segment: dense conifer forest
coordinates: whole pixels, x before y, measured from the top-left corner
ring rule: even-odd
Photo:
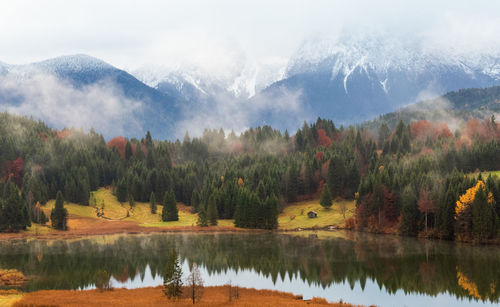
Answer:
[[[234,219],[236,227],[277,229],[277,215],[286,204],[305,199],[319,199],[324,187],[328,187],[332,199],[356,199],[355,217],[346,221],[346,227],[377,232],[390,232],[413,236],[419,235],[468,241],[485,242],[497,238],[500,230],[500,180],[493,176],[470,175],[474,171],[500,171],[500,126],[493,117],[484,119],[470,119],[453,133],[445,123],[435,123],[422,120],[405,123],[400,121],[393,130],[384,122],[375,129],[336,126],[332,121],[318,118],[314,123],[306,123],[293,134],[276,130],[269,126],[251,128],[238,135],[220,130],[205,130],[200,138],[191,138],[187,132],[184,139],[173,142],[154,140],[149,132],[141,140],[116,137],[108,141],[93,130],[87,133],[77,129],[53,130],[42,122],[1,112],[0,122],[0,231],[17,231],[42,220],[38,209],[50,199],[55,199],[59,191],[64,200],[88,206],[91,192],[99,187],[111,186],[119,202],[150,202],[152,196],[165,207],[164,221],[178,218],[174,203],[182,202],[201,214],[201,225],[216,224],[218,219]]]

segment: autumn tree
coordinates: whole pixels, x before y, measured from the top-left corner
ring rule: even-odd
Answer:
[[[475,195],[473,204],[472,209],[472,228],[473,236],[474,240],[480,242],[484,242],[488,239],[494,234],[495,228],[496,214],[494,210],[494,206],[495,202],[492,196],[492,194],[487,192],[485,188],[481,186],[477,191]]]
[[[418,207],[419,211],[423,213],[425,216],[425,232],[427,232],[428,224],[428,214],[432,214],[436,211],[436,207],[434,202],[432,198],[431,191],[426,188],[421,191],[420,196],[418,202]]]
[[[455,232],[458,239],[467,241],[471,239],[472,231],[472,209],[477,192],[481,189],[486,189],[484,184],[481,180],[477,180],[479,181],[472,187],[466,190],[464,194],[460,196],[458,202],[457,200],[455,210],[456,230]]]

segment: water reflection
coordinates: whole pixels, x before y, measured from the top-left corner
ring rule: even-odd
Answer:
[[[220,285],[230,281],[241,286],[281,290],[301,294],[306,297],[319,296],[332,300],[342,299],[358,304],[401,305],[461,305],[499,302],[500,260],[500,251],[499,247],[479,246],[474,247],[444,242],[422,241],[410,238],[339,232],[333,234],[320,232],[317,236],[304,233],[299,236],[283,234],[185,234],[134,236],[110,236],[68,241],[32,241],[0,242],[0,268],[20,270],[31,279],[25,286],[26,291],[41,289],[76,289],[92,287],[96,281],[96,273],[101,270],[109,271],[114,286],[138,287],[161,284],[167,255],[172,248],[177,247],[186,273],[189,263],[200,264],[206,285]]]

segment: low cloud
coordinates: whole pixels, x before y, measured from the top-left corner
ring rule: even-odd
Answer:
[[[176,135],[178,138],[182,138],[187,130],[193,136],[198,136],[202,135],[205,128],[216,129],[223,128],[227,133],[233,129],[238,134],[251,127],[260,126],[273,122],[273,128],[288,129],[298,129],[305,119],[309,119],[308,112],[304,107],[300,99],[302,91],[289,91],[285,89],[280,89],[279,94],[264,93],[257,95],[251,99],[239,99],[226,93],[218,94],[209,102],[197,103],[195,108],[186,107],[184,111],[184,119],[177,124]]]
[[[123,134],[127,131],[137,130],[142,132],[142,123],[137,120],[133,114],[140,111],[142,103],[125,97],[121,89],[114,85],[112,81],[105,80],[82,87],[76,87],[70,83],[49,74],[39,73],[23,76],[13,73],[8,73],[0,77],[0,107],[8,112],[22,115],[26,115],[41,119],[51,126],[58,128],[68,127],[82,128],[86,130],[93,128],[106,137]]]

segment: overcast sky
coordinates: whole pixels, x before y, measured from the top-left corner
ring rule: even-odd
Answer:
[[[178,1],[72,1],[17,0],[0,2],[0,61],[13,64],[27,63],[61,55],[84,53],[100,58],[120,68],[133,69],[147,63],[170,64],[188,59],[203,63],[229,58],[233,59],[242,55],[261,61],[287,59],[303,40],[312,35],[335,37],[340,31],[351,28],[360,28],[390,30],[411,35],[424,33],[435,37],[437,41],[444,40],[465,48],[472,45],[497,48],[500,41],[500,1],[437,1],[433,0],[405,1],[396,0],[390,1],[237,1],[233,0],[197,1],[182,0]]]

